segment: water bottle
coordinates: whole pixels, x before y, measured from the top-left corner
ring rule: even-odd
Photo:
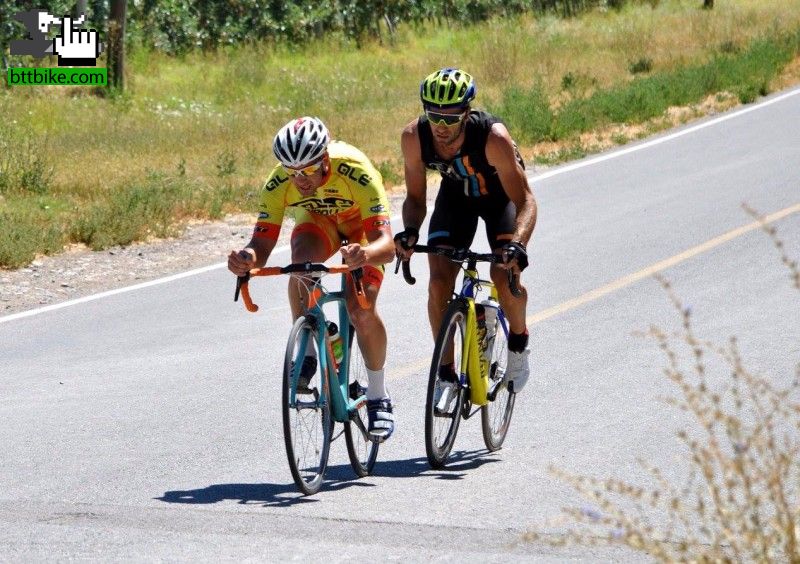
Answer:
[[[498,305],[496,301],[488,299],[486,299],[479,304],[483,306],[483,314],[486,325],[486,349],[491,353],[494,342],[494,337],[497,333],[497,309]]]
[[[337,366],[341,363],[343,356],[343,342],[336,323],[329,321],[328,324],[328,333],[330,338],[331,346],[336,366]]]

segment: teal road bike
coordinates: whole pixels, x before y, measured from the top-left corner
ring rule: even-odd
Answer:
[[[259,307],[252,302],[249,291],[250,277],[288,274],[299,276],[309,292],[303,312],[294,323],[289,335],[283,364],[282,401],[283,431],[288,462],[295,484],[302,493],[309,495],[317,493],[322,487],[332,441],[344,434],[351,467],[360,478],[372,473],[380,444],[371,440],[367,429],[366,368],[359,350],[354,344],[355,331],[346,308],[346,289],[348,277],[352,282],[352,288],[361,307],[368,307],[361,280],[363,273],[360,269],[350,271],[346,265],[328,266],[316,263],[296,263],[285,266],[254,269],[237,281],[235,300],[241,295],[248,311],[255,312]],[[338,304],[338,326],[341,337],[341,360],[337,362],[329,329],[330,324],[322,307],[329,303]],[[300,382],[301,368],[308,353],[317,358],[316,371],[308,383]],[[330,291],[322,285],[322,276],[329,273],[342,273],[342,290]],[[334,437],[335,422],[343,423],[343,430]]]

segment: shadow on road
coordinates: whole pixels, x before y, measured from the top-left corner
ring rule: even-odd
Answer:
[[[299,493],[294,483],[290,482],[285,484],[218,484],[199,489],[166,491],[164,495],[155,499],[169,503],[196,504],[211,504],[229,500],[236,501],[241,504],[259,504],[271,507],[288,506],[319,501],[315,496],[307,497]],[[458,451],[451,454],[446,469],[432,470],[425,457],[402,460],[377,461],[373,471],[373,477],[404,478],[422,476],[430,476],[443,480],[455,480],[462,479],[468,471],[479,467],[485,464],[499,461],[494,454],[484,450]],[[325,482],[320,493],[335,491],[351,487],[375,487],[368,477],[360,480],[356,478],[349,464],[342,464],[328,467]]]
[[[295,485],[291,482],[286,484],[221,484],[213,485],[200,489],[166,491],[162,497],[154,498],[169,503],[198,504],[212,504],[227,500],[234,500],[241,504],[262,504],[266,506],[287,506],[302,503],[308,503],[318,501],[312,497],[306,497],[299,493]]]
[[[485,464],[499,461],[495,454],[483,449],[470,451],[458,451],[451,453],[446,467],[438,470],[430,468],[426,457],[422,457],[403,460],[393,460],[383,461],[379,458],[376,462],[372,475],[376,477],[387,477],[404,478],[422,476],[430,476],[442,480],[456,480],[461,479],[465,476],[467,471],[473,470]],[[325,477],[337,480],[353,479],[353,473],[348,463],[329,467]]]

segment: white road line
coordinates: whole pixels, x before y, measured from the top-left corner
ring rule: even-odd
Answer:
[[[800,94],[799,88],[769,99],[754,105],[739,109],[710,120],[645,142],[604,154],[545,172],[539,175],[529,176],[530,181],[541,180],[603,162],[666,142],[740,116],[763,108]]]
[[[541,180],[596,164],[663,143],[674,139],[746,114],[755,111],[800,94],[800,89],[795,89],[764,101],[667,135],[649,141],[572,164],[556,168],[538,175],[530,176],[531,180]],[[227,263],[219,263],[214,265],[177,274],[143,283],[104,292],[6,316],[0,318],[0,324],[67,307],[123,293],[137,290],[161,284],[225,267]],[[282,252],[288,250],[289,246],[285,245],[274,249],[273,253]],[[400,216],[391,217],[392,222],[398,221]]]

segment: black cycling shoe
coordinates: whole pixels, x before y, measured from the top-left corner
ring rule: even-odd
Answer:
[[[394,430],[394,423],[393,408],[391,399],[387,397],[382,399],[368,400],[367,404],[369,428],[368,427],[369,436],[374,442],[381,443],[388,439],[392,434]]]
[[[312,393],[314,391],[308,387],[311,380],[315,374],[317,369],[317,358],[310,356],[305,356],[301,366],[300,375],[299,373],[297,388],[297,393],[306,394]],[[292,360],[291,368],[293,372],[294,369],[294,362]]]

